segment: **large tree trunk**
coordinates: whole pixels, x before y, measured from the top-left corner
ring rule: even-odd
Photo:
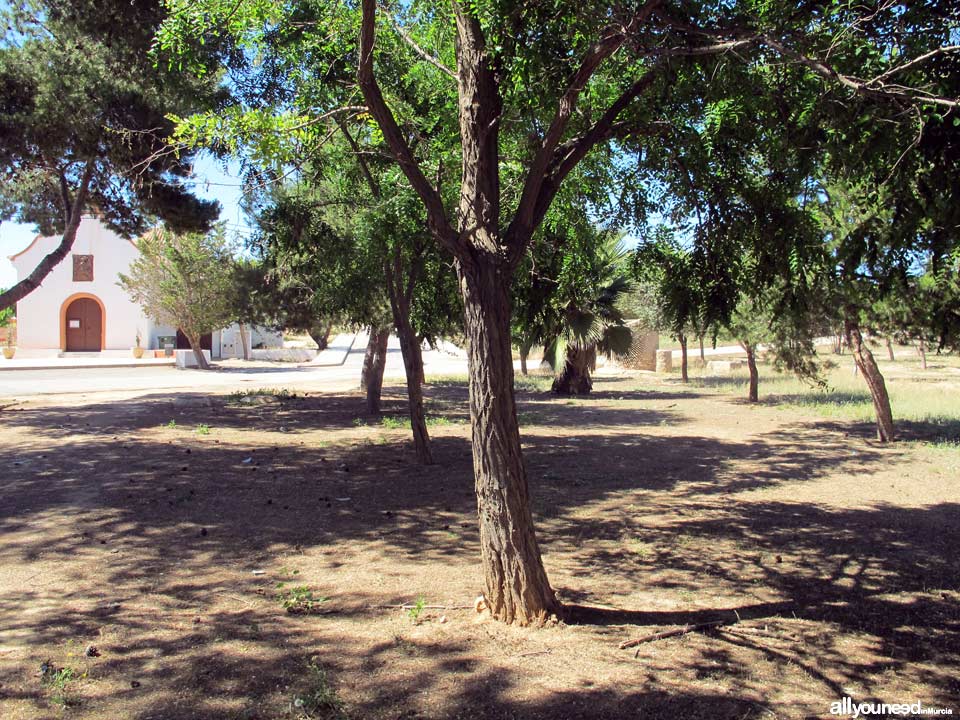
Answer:
[[[759,377],[756,359],[756,350],[755,346],[749,343],[741,341],[741,345],[746,353],[749,372],[749,387],[748,398],[749,402],[754,403],[758,402],[758,381]]]
[[[704,340],[704,335],[698,336],[701,367],[706,367],[705,355]]]
[[[921,338],[918,343],[917,350],[921,363],[921,369],[926,370],[927,368],[927,362],[925,346],[925,341]]]
[[[401,298],[399,302],[394,303],[394,317],[400,343],[405,369],[410,420],[414,441],[415,452],[418,462],[425,465],[433,464],[429,435],[426,424],[422,388],[423,361],[417,336],[410,323],[409,312]]]
[[[547,577],[535,534],[530,504],[526,470],[523,462],[514,395],[510,327],[509,283],[494,260],[477,256],[472,263],[456,262],[464,304],[468,356],[473,459],[480,528],[480,541],[488,607],[494,617],[509,623],[527,624],[541,622],[560,609]]]
[[[895,361],[895,355],[891,339],[889,336],[885,338],[885,342],[888,353],[889,361]]]
[[[847,343],[851,350],[856,366],[866,381],[870,391],[876,414],[877,432],[878,439],[882,442],[892,442],[895,437],[891,406],[884,379],[868,346],[863,340],[858,324],[852,320],[846,320],[845,325],[845,334]]]
[[[333,327],[333,322],[331,321],[323,324],[312,326],[307,330],[308,334],[318,346],[318,352],[325,350],[328,346],[329,340],[329,336]]]
[[[206,359],[201,347],[200,337],[197,335],[184,333],[186,336],[197,363],[200,370],[209,370],[210,366]]]
[[[368,414],[375,415],[380,414],[382,388],[390,330],[389,326],[379,327],[370,326],[369,338],[365,354],[361,378],[361,389],[366,390],[366,404]]]
[[[592,389],[591,366],[597,354],[591,351],[591,347],[576,347],[569,345],[566,352],[565,362],[562,369],[553,382],[552,391],[557,394],[572,395],[589,394]]]
[[[688,370],[688,361],[687,338],[685,334],[680,334],[678,338],[681,346],[681,378],[683,383],[687,383],[689,381]]]

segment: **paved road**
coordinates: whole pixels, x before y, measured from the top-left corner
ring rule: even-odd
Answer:
[[[0,373],[0,398],[15,398],[51,394],[85,394],[103,392],[138,393],[165,390],[183,390],[229,392],[242,389],[308,387],[315,389],[345,390],[358,385],[365,348],[359,347],[349,353],[343,365],[329,367],[261,362],[225,361],[214,371],[160,367],[19,370]],[[440,352],[424,352],[425,372],[433,375],[466,374],[466,363],[463,359]],[[385,375],[389,378],[402,380],[405,376],[399,348],[390,347]]]

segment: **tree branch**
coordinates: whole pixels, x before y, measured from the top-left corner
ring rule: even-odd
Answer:
[[[645,21],[660,3],[660,0],[648,0],[638,11],[627,25],[616,28],[610,27],[605,34],[591,49],[583,59],[577,71],[572,77],[559,101],[555,114],[530,167],[511,227],[513,231],[510,237],[523,244],[535,228],[534,211],[546,171],[565,132],[583,89],[602,63],[621,48],[634,28]]]
[[[518,212],[507,231],[507,236],[511,238],[510,249],[510,262],[515,264],[520,260],[529,237],[542,220],[563,181],[582,159],[599,143],[609,138],[614,130],[617,117],[640,95],[649,88],[666,67],[666,63],[658,63],[649,69],[617,98],[603,114],[585,133],[557,146],[549,164],[542,174],[539,191],[527,216],[522,218]],[[526,227],[519,223],[530,223]]]
[[[960,51],[960,45],[954,45],[937,48],[900,65],[892,68],[881,74],[871,80],[867,81],[866,85],[874,85],[896,74],[941,54]]]
[[[346,125],[342,119],[338,118],[337,123],[348,142],[357,159],[358,164],[374,198],[381,199],[381,187],[370,171],[368,163],[361,153],[361,149],[356,141],[350,133]]]
[[[446,216],[441,197],[430,184],[412,153],[390,109],[387,105],[375,76],[373,55],[375,40],[376,0],[362,0],[362,14],[359,52],[358,81],[370,112],[379,125],[385,140],[401,169],[425,205],[430,229],[440,243],[452,251],[456,250],[458,244],[456,235]]]
[[[457,0],[453,4],[457,31],[456,46],[458,85],[458,112],[462,165],[460,201],[458,207],[458,227],[462,244],[486,254],[501,256],[503,251],[500,234],[500,197],[499,130],[502,113],[502,99],[480,22]]]
[[[59,179],[61,196],[64,207],[65,226],[59,245],[42,259],[35,269],[25,278],[0,295],[0,310],[11,307],[38,287],[49,274],[66,256],[72,248],[86,202],[95,164],[91,158],[85,165],[75,197],[71,199],[66,179],[61,172]]]
[[[390,21],[394,29],[398,34],[414,51],[419,56],[424,60],[438,69],[456,82],[457,76],[455,72],[446,66],[438,59],[425,50],[411,38],[388,10],[381,4],[380,9],[387,17]]]
[[[792,49],[768,35],[759,36],[763,43],[780,54],[804,65],[820,76],[837,83],[860,95],[877,98],[902,100],[911,104],[933,105],[951,108],[960,108],[960,99],[940,97],[911,88],[878,86],[872,85],[878,80],[866,81],[840,73],[830,65]],[[897,69],[903,69],[903,65]]]

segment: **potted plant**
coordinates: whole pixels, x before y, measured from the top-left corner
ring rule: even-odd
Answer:
[[[16,348],[14,344],[13,326],[11,322],[6,325],[6,340],[5,345],[2,350],[4,358],[8,359],[8,360],[13,358],[15,354]]]
[[[144,349],[141,345],[141,335],[139,329],[136,334],[135,343],[135,347],[132,348],[132,353],[134,358],[138,359],[142,358],[144,353]]]

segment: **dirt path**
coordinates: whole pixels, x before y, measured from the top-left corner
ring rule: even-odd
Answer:
[[[424,599],[426,605],[469,606],[481,590],[464,387],[435,383],[428,392],[437,465],[413,465],[407,431],[367,423],[359,395],[343,393],[229,404],[224,396],[101,398],[83,404],[33,400],[3,412],[0,437],[5,464],[0,518],[0,718],[166,719],[336,717],[338,705],[352,718],[829,718],[829,704],[847,694],[856,701],[921,702],[959,709],[960,610],[958,454],[907,443],[884,449],[863,438],[862,428],[829,425],[802,415],[642,378],[598,379],[594,397],[569,401],[524,391],[519,409],[545,563],[569,614],[564,622],[541,629],[504,627],[466,609],[424,609],[415,620],[407,610],[380,607]],[[741,625],[659,641],[620,651],[619,642],[661,629],[739,616]],[[276,595],[307,586],[320,614],[287,614]],[[37,674],[46,660],[76,672],[63,698]],[[402,418],[400,387],[392,387],[385,410]]]

